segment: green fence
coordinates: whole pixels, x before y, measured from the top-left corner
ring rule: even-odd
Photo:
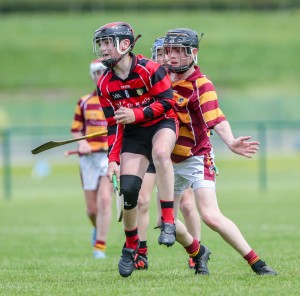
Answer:
[[[257,122],[230,122],[235,136],[246,135],[251,135],[253,139],[257,139],[260,143],[260,150],[258,156],[258,187],[260,191],[268,191],[268,156],[273,153],[279,154],[293,152],[298,153],[300,150],[300,121],[279,121]],[[3,192],[6,199],[12,198],[13,182],[12,167],[15,162],[16,155],[12,152],[16,147],[13,146],[19,146],[20,151],[24,153],[24,158],[33,157],[30,153],[31,149],[45,142],[52,140],[62,140],[71,138],[69,127],[63,126],[33,127],[19,127],[15,126],[7,129],[0,130],[1,142],[0,151],[2,150],[0,158],[3,166]],[[214,135],[212,139],[214,147],[218,149],[218,154],[228,153],[228,149],[222,142],[219,137]],[[17,139],[19,140],[17,144],[12,143]],[[27,144],[27,146],[23,140],[25,136]]]

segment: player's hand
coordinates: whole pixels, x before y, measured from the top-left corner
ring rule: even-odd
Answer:
[[[112,178],[113,174],[116,174],[117,180],[118,181],[119,181],[120,175],[120,168],[118,164],[116,163],[118,162],[111,162],[108,164],[107,177],[109,178],[110,182],[112,182]]]
[[[237,154],[244,156],[248,158],[252,158],[253,155],[258,151],[258,147],[260,143],[257,141],[247,141],[251,139],[251,136],[242,136],[244,137],[239,137],[235,139],[234,140],[229,147],[231,150]]]
[[[116,111],[115,114],[114,118],[118,124],[129,124],[135,122],[135,117],[133,109],[129,108],[122,107]]]
[[[86,140],[83,140],[78,142],[78,151],[80,155],[89,154],[93,153],[92,152],[92,148]]]

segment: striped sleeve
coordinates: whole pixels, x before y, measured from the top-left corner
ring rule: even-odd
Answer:
[[[71,132],[84,132],[84,115],[80,106],[82,101],[82,99],[81,99],[77,102],[77,106],[76,104],[73,120],[71,126]]]
[[[166,71],[163,67],[156,63],[149,61],[148,69],[150,74],[149,81],[150,88],[149,91],[154,100],[149,106],[136,108],[134,110],[136,121],[134,122],[138,123],[147,120],[149,120],[160,117],[166,113],[175,106],[175,102],[173,98],[173,93],[170,79]]]
[[[198,85],[200,85],[199,89],[200,97],[199,97],[201,109],[203,117],[204,120],[208,128],[212,129],[215,125],[221,122],[226,119],[226,118],[219,106],[217,94],[211,81],[210,81],[205,77],[203,77],[198,79]]]

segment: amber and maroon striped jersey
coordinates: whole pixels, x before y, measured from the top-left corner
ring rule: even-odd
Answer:
[[[185,80],[172,83],[176,103],[175,107],[179,120],[179,136],[171,156],[173,162],[178,163],[192,156],[204,155],[210,153],[212,148],[209,137],[210,137],[210,130],[217,124],[226,119],[219,106],[217,95],[212,83],[206,76],[201,73],[199,68],[195,65],[195,72]]]
[[[114,161],[119,162],[121,149],[122,145],[123,131],[124,126],[115,122],[114,117],[114,112],[121,107],[133,108],[135,116],[135,122],[130,125],[133,129],[135,125],[147,127],[167,118],[178,118],[173,108],[175,103],[170,80],[166,70],[158,64],[141,55],[135,55],[131,53],[132,61],[130,72],[127,78],[123,80],[116,75],[112,69],[107,69],[100,78],[98,82],[98,92],[100,103],[105,114],[108,126],[109,162]]]
[[[76,106],[73,121],[71,127],[71,132],[81,132],[85,135],[101,131],[107,129],[107,123],[97,95],[96,90],[94,92],[88,95],[82,97],[78,102]],[[87,140],[91,146],[93,151],[108,151],[107,135],[92,138]]]

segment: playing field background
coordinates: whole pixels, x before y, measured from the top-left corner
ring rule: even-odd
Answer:
[[[4,197],[3,136],[0,143],[0,295],[292,295],[299,295],[299,245],[300,233],[299,138],[299,62],[300,42],[298,31],[300,24],[299,11],[271,12],[202,12],[136,13],[127,11],[122,13],[48,14],[16,14],[0,15],[0,130],[5,128],[11,132],[10,145],[12,197]],[[134,50],[150,57],[150,48],[155,38],[164,34],[167,29],[175,27],[189,27],[205,34],[200,44],[199,65],[215,84],[223,111],[232,122],[236,135],[249,134],[256,138],[261,136],[260,122],[267,133],[264,140],[267,181],[266,191],[259,186],[262,151],[251,160],[230,154],[214,134],[216,159],[220,172],[217,181],[219,204],[225,215],[235,221],[251,245],[265,261],[278,271],[278,277],[256,277],[244,260],[215,233],[203,226],[202,241],[212,252],[209,277],[195,277],[187,267],[187,255],[179,244],[169,248],[157,245],[158,230],[154,230],[156,217],[155,200],[153,195],[150,213],[151,221],[149,231],[149,271],[135,272],[128,280],[118,276],[117,265],[124,240],[122,225],[113,220],[108,240],[107,261],[93,260],[90,242],[91,227],[86,217],[76,156],[64,158],[63,151],[77,145],[60,148],[34,157],[29,153],[33,147],[50,139],[55,140],[70,138],[69,127],[75,104],[80,97],[94,89],[88,71],[89,62],[93,59],[91,42],[94,30],[104,23],[116,20],[129,21],[142,36]]]

